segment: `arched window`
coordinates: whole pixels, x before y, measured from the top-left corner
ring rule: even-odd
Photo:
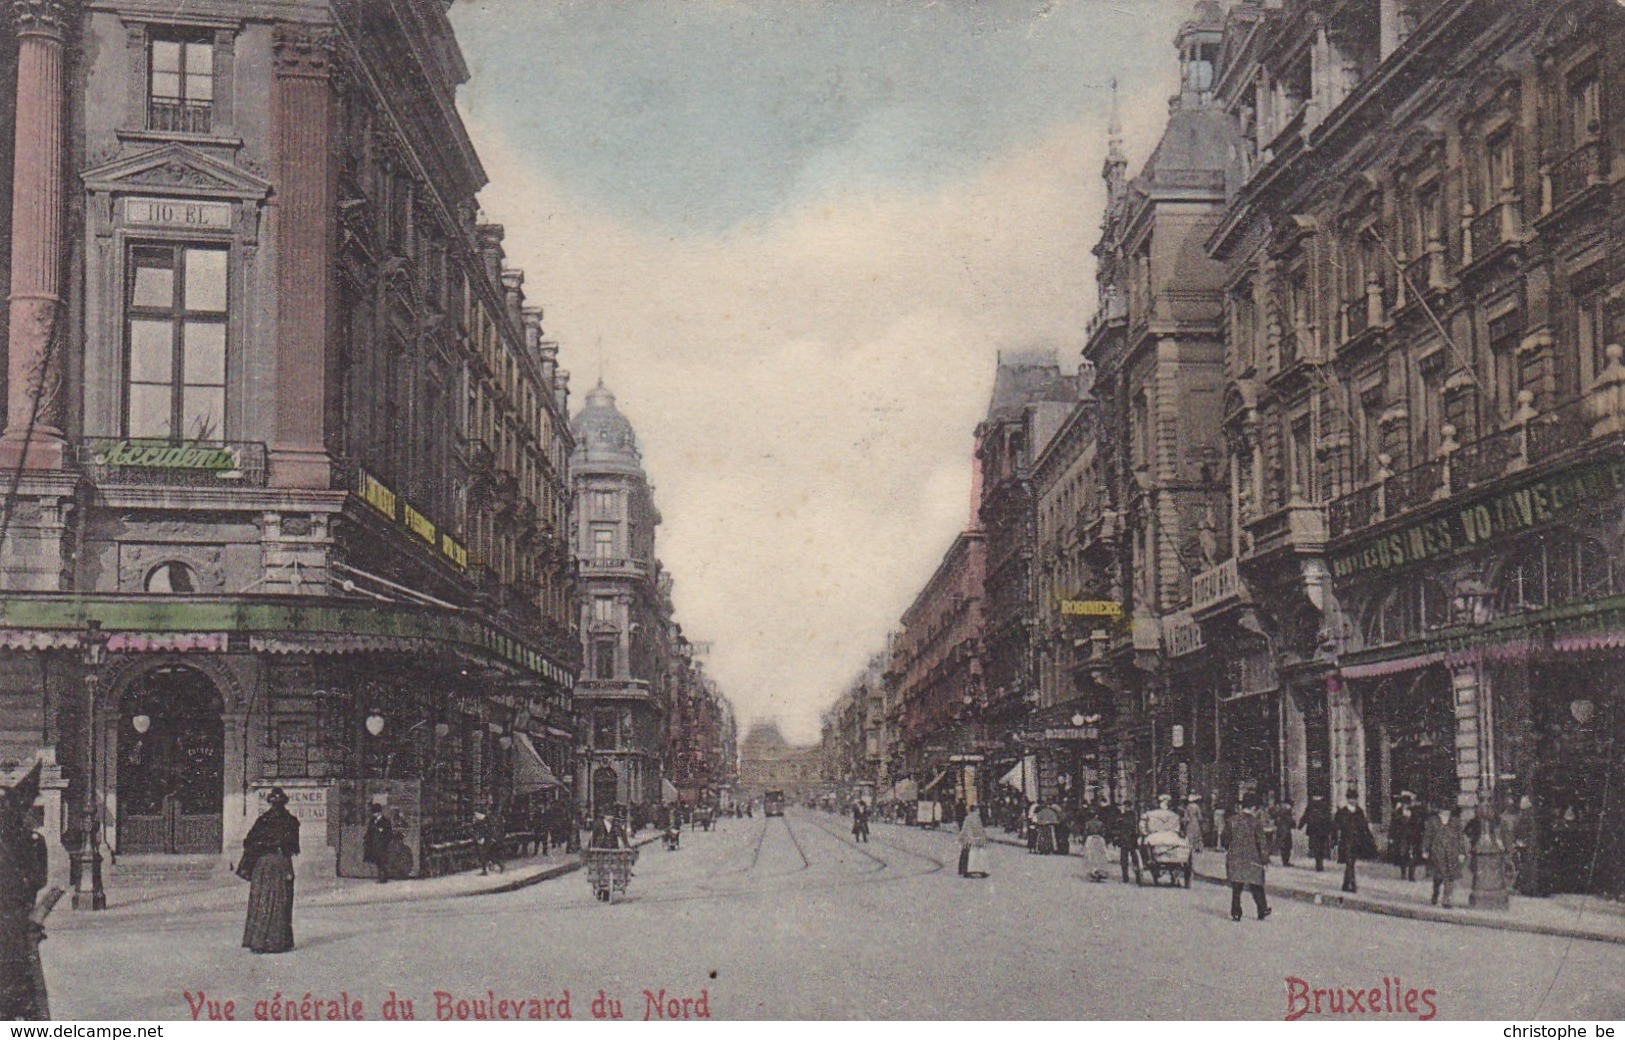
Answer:
[[[189,565],[176,561],[166,561],[153,568],[147,575],[144,584],[145,591],[151,593],[176,594],[190,594],[198,591],[194,573]]]

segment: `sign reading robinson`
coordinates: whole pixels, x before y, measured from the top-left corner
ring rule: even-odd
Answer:
[[[1573,468],[1477,502],[1458,505],[1435,517],[1398,529],[1363,545],[1331,556],[1333,578],[1348,578],[1371,572],[1384,572],[1473,550],[1500,538],[1551,523],[1625,489],[1625,459],[1614,459]]]

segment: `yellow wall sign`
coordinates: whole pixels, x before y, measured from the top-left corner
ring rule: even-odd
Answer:
[[[1060,614],[1065,616],[1120,618],[1124,615],[1121,604],[1111,601],[1085,600],[1061,600],[1060,605]]]
[[[393,521],[397,518],[397,495],[385,485],[363,470],[360,476],[360,496],[362,500]]]
[[[361,500],[426,543],[444,559],[459,570],[466,570],[469,562],[467,549],[446,532],[439,530],[429,518],[401,499],[386,485],[366,471],[361,470],[357,495]]]

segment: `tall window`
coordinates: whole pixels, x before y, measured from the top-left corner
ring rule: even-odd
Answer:
[[[1503,192],[1508,192],[1516,188],[1516,171],[1512,132],[1509,127],[1489,139],[1486,145],[1485,181],[1480,201],[1479,213],[1483,213],[1500,204]]]
[[[226,353],[227,251],[215,248],[144,245],[130,249],[127,306],[126,435],[132,437],[178,439],[218,439],[224,436]]]
[[[615,667],[616,645],[614,639],[600,639],[594,641],[594,678],[600,680],[611,680],[615,678],[616,671]]]
[[[1601,131],[1600,91],[1598,78],[1593,71],[1570,80],[1568,94],[1568,130],[1570,147],[1577,147],[1599,136]]]
[[[1606,368],[1606,348],[1609,342],[1606,293],[1600,285],[1577,287],[1574,295],[1576,342],[1581,369],[1582,389],[1589,388]]]
[[[607,596],[599,596],[594,598],[593,605],[593,621],[603,623],[613,623],[615,619],[615,601],[613,597]]]
[[[149,130],[195,133],[210,133],[214,94],[213,45],[207,33],[197,34],[157,34],[149,42],[149,79],[148,118]]]
[[[604,527],[598,527],[593,530],[593,559],[606,562],[614,557],[614,532],[612,528]]]
[[[616,493],[612,491],[592,491],[593,514],[596,519],[616,519]]]
[[[1291,474],[1291,493],[1293,497],[1307,503],[1315,503],[1319,500],[1315,469],[1314,446],[1311,421],[1307,414],[1294,419],[1291,424],[1289,441]]]
[[[1522,313],[1516,306],[1502,313],[1490,317],[1487,327],[1488,343],[1494,367],[1495,381],[1495,403],[1498,419],[1503,423],[1512,416],[1516,408],[1516,400],[1521,383],[1518,367],[1518,350],[1524,331]]]
[[[1415,410],[1415,434],[1419,460],[1429,460],[1434,458],[1442,441],[1443,409],[1443,351],[1437,351],[1420,363],[1418,367],[1417,393],[1419,397]]]

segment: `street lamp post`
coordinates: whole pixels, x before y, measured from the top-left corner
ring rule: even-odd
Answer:
[[[98,620],[87,620],[83,637],[84,732],[82,742],[81,765],[80,846],[73,854],[76,877],[71,905],[76,910],[105,910],[106,898],[102,877],[102,858],[99,847],[97,796],[95,785],[96,690],[105,656],[105,639]]]
[[[1489,772],[1482,773],[1478,789],[1478,804],[1475,811],[1479,831],[1471,852],[1472,885],[1468,905],[1478,909],[1507,910],[1510,905],[1504,875],[1505,852],[1499,841],[1498,793],[1493,784],[1495,773],[1492,760]],[[1481,582],[1470,580],[1459,585],[1451,603],[1458,619],[1474,629],[1488,625],[1490,592]],[[1489,701],[1483,688],[1483,673],[1481,664],[1476,675],[1474,693],[1481,730],[1493,726]]]

